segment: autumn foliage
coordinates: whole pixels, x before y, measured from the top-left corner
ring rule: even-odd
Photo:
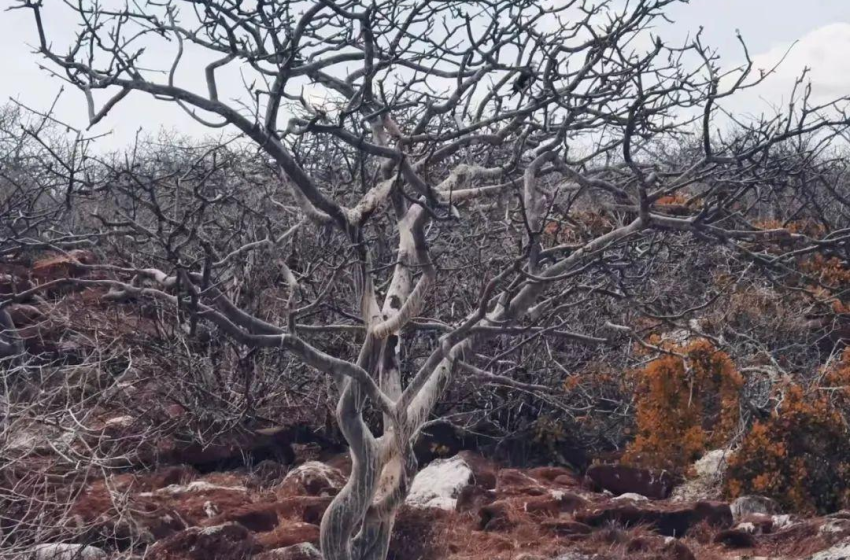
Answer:
[[[838,409],[820,392],[806,392],[799,385],[790,384],[781,391],[781,403],[767,419],[755,422],[734,455],[729,460],[726,482],[726,491],[730,498],[748,494],[758,494],[774,498],[788,510],[807,513],[835,511],[850,505],[850,450],[846,444],[850,435]]]
[[[669,347],[672,353],[656,358],[635,373],[637,384],[636,437],[626,450],[624,461],[649,467],[681,471],[706,450],[724,445],[739,424],[739,396],[743,381],[728,354],[718,350],[707,340],[699,339],[681,346],[676,345]]]
[[[775,499],[789,511],[808,513],[835,511],[850,506],[850,454],[848,420],[850,409],[850,352],[848,348],[835,364],[823,372],[820,382],[807,391],[801,385],[787,382],[779,386],[773,402],[777,403],[768,416],[753,422],[728,460],[724,491],[730,499],[749,494],[764,495]],[[623,457],[626,462],[647,467],[684,472],[687,466],[707,450],[724,447],[734,442],[740,420],[739,405],[743,380],[729,356],[703,338],[686,344],[659,343],[660,347],[670,353],[659,356],[634,373],[637,384],[636,435]]]

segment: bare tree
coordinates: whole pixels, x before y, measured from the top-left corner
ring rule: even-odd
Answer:
[[[546,391],[545,384],[511,377],[506,358],[539,341],[593,347],[625,343],[639,334],[616,320],[641,304],[626,268],[655,262],[658,238],[681,234],[724,247],[770,271],[784,271],[798,255],[846,243],[847,229],[838,226],[821,238],[755,223],[769,212],[766,201],[784,201],[802,214],[818,201],[787,181],[782,146],[796,146],[804,169],[817,169],[826,143],[848,127],[842,100],[815,107],[802,80],[787,111],[747,122],[735,122],[723,113],[724,99],[761,81],[748,58],[743,67],[725,71],[699,37],[671,47],[649,32],[673,0],[589,4],[576,0],[546,5],[536,0],[446,1],[423,0],[284,2],[225,0],[176,0],[114,8],[82,0],[59,7],[32,0],[18,0],[17,8],[33,10],[40,52],[57,75],[85,93],[91,124],[98,123],[130,94],[147,94],[178,105],[208,127],[235,127],[273,167],[272,202],[255,198],[248,211],[265,217],[263,228],[221,240],[232,213],[208,220],[234,183],[212,184],[181,175],[147,176],[131,165],[90,181],[134,203],[113,205],[99,215],[99,232],[130,229],[135,237],[158,241],[161,265],[99,265],[112,279],[62,280],[111,288],[110,298],[155,298],[182,310],[190,330],[207,321],[246,347],[282,349],[337,382],[337,422],[352,452],[352,475],[326,513],[321,526],[321,550],[328,560],[385,558],[395,515],[418,468],[411,445],[453,377],[467,377],[524,391]],[[227,290],[236,262],[262,250],[271,259],[255,263],[255,271],[271,266],[287,286],[285,324],[268,321]],[[77,37],[62,51],[48,35],[44,19],[71,9],[79,22]],[[188,50],[211,57],[203,70],[207,91],[199,92],[178,85],[186,74],[202,69],[182,67]],[[337,356],[314,335],[333,332],[359,343],[356,359]],[[286,261],[283,248],[298,235],[312,240],[308,267]],[[217,75],[241,71],[246,95],[224,100]],[[146,45],[170,41],[176,54],[167,69],[144,53]],[[576,211],[605,212],[605,222],[592,229],[574,221]],[[322,306],[338,292],[349,295],[354,312]],[[214,148],[191,170],[197,179],[215,165]],[[269,173],[258,166],[231,181],[261,182]],[[383,415],[382,431],[371,430],[364,417],[372,409]],[[687,309],[655,310],[656,316],[671,321],[687,316]],[[421,355],[402,360],[401,347],[415,345]],[[782,239],[784,249],[777,253],[760,242]],[[575,309],[591,310],[579,325]],[[110,94],[99,106],[95,93]],[[489,246],[486,260],[475,256]],[[390,252],[388,266],[377,264]]]

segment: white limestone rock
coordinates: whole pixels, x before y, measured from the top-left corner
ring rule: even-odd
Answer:
[[[459,455],[448,459],[439,459],[434,461],[416,475],[411,485],[410,491],[406,500],[407,505],[419,508],[437,508],[447,510],[455,510],[457,503],[457,499],[461,491],[473,482],[473,472],[469,465]]]
[[[105,560],[109,557],[104,551],[98,548],[90,546],[77,544],[68,544],[53,543],[37,545],[31,549],[29,555],[25,557],[34,560]]]

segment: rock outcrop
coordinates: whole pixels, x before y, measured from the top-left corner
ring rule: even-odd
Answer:
[[[436,459],[416,475],[412,483],[406,501],[407,506],[422,508],[435,508],[447,510],[456,510],[458,498],[463,490],[472,484],[473,478],[473,471],[467,462],[460,456],[456,456],[449,459]]]

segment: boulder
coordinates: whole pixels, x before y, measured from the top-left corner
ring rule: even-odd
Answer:
[[[95,547],[77,544],[51,544],[39,544],[30,549],[24,556],[27,560],[106,560],[109,556],[102,550]]]
[[[246,493],[247,489],[242,486],[229,486],[217,485],[203,480],[199,480],[184,484],[171,484],[163,488],[150,492],[139,493],[139,497],[165,496],[180,496],[186,494],[198,494],[214,492],[225,492]]]
[[[774,500],[761,496],[749,495],[740,497],[734,500],[730,506],[733,516],[736,521],[744,518],[750,515],[756,514],[773,515],[782,513],[779,507]]]
[[[437,459],[417,474],[412,483],[406,501],[407,506],[419,508],[435,508],[447,510],[455,510],[457,506],[457,501],[462,491],[473,483],[474,479],[473,471],[467,462],[460,456],[456,456],[449,459]]]
[[[830,548],[819,552],[810,557],[809,560],[847,560],[850,556],[850,543],[841,543]]]
[[[649,499],[642,495],[634,493],[627,493],[613,498],[613,501],[620,502],[647,503]]]
[[[675,487],[670,497],[675,501],[691,501],[711,499],[717,499],[721,494],[721,482],[726,469],[727,460],[732,452],[724,449],[708,451],[697,461],[693,465],[691,469],[694,477]]]
[[[719,449],[706,452],[699,460],[694,463],[694,469],[695,473],[698,478],[718,478],[722,476],[726,469],[727,460],[732,451],[724,449]]]
[[[667,499],[679,480],[673,474],[666,471],[655,471],[614,464],[599,464],[588,468],[586,475],[596,487],[609,491],[616,495],[631,493],[638,494],[653,499]]]
[[[345,484],[346,478],[339,470],[318,461],[309,461],[290,471],[286,476],[280,486],[281,493],[294,496],[335,496]]]
[[[241,525],[233,523],[208,527],[193,527],[180,532],[156,543],[148,549],[145,560],[234,560],[247,557],[251,554],[255,544],[253,537],[247,529]]]

